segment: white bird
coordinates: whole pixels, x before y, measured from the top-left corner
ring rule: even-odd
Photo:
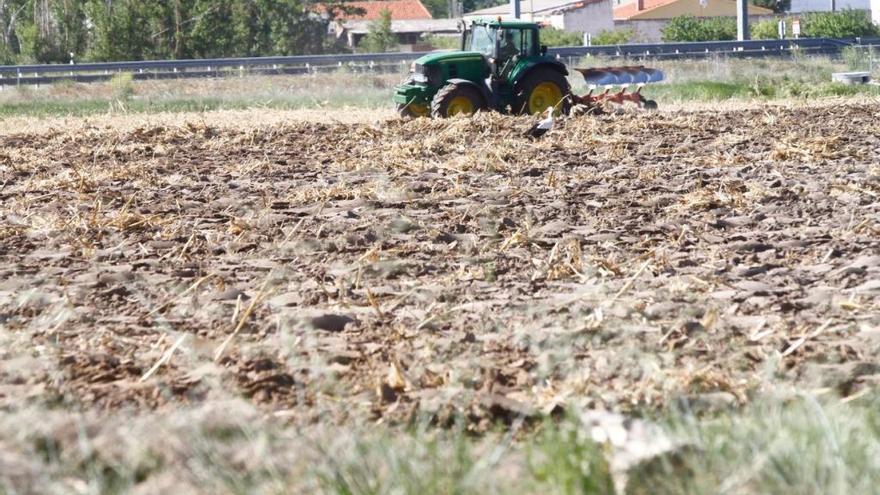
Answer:
[[[538,138],[544,135],[553,127],[554,121],[554,117],[553,113],[556,107],[549,107],[546,111],[547,116],[535,124],[524,133],[524,135],[534,138]]]

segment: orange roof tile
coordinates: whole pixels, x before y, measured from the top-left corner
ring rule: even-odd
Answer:
[[[389,0],[385,1],[355,1],[345,2],[343,6],[362,9],[366,12],[362,15],[350,15],[352,16],[341,15],[340,18],[346,20],[374,20],[379,19],[383,10],[390,11],[392,20],[419,20],[432,19],[431,14],[421,2],[420,0]]]

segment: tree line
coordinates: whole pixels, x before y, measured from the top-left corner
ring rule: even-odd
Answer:
[[[299,0],[0,0],[0,63],[55,63],[183,58],[199,58],[312,54],[344,51],[344,42],[328,35],[328,24],[344,12],[358,12],[342,3],[327,4],[326,8],[316,9],[314,4]]]

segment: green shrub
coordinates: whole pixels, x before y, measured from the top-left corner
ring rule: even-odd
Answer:
[[[110,81],[110,85],[114,99],[120,101],[126,101],[132,98],[134,92],[133,77],[131,73],[125,72],[120,72],[112,77]]]
[[[461,41],[459,37],[428,35],[422,41],[435,49],[460,49],[461,45]]]
[[[361,44],[363,49],[368,52],[375,53],[385,52],[397,46],[397,40],[396,36],[392,30],[391,13],[388,9],[380,11],[380,18],[371,22],[368,27],[368,33],[364,38]]]
[[[842,48],[841,57],[849,70],[858,71],[868,70],[873,66],[879,66],[876,61],[880,61],[880,51],[869,46],[850,46]]]
[[[770,19],[757,22],[750,25],[750,34],[752,39],[762,40],[773,39],[779,39],[778,26],[778,19]]]
[[[845,38],[851,38],[865,36],[875,36],[880,35],[880,31],[872,22],[867,11],[846,9],[838,12],[818,12],[805,14],[803,21],[803,32],[805,36],[812,37]]]
[[[583,46],[583,33],[579,32],[570,32],[550,27],[546,27],[542,29],[541,28],[540,37],[541,44],[551,47],[568,46]]]
[[[627,43],[632,41],[634,34],[634,30],[604,30],[592,37],[592,45],[614,45]]]
[[[662,31],[662,40],[668,42],[711,41],[734,40],[737,36],[736,22],[734,18],[723,17],[709,18],[698,18],[691,15],[674,17]]]

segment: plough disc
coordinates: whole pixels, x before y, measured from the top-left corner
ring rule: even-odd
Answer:
[[[663,72],[657,69],[649,68],[642,66],[626,66],[624,67],[588,68],[576,68],[574,69],[582,74],[587,84],[594,86],[622,86],[634,84],[642,84],[658,82],[663,80],[664,76]]]
[[[610,103],[621,105],[626,102],[630,102],[647,109],[657,109],[656,101],[646,99],[641,93],[641,87],[646,84],[662,81],[665,77],[661,70],[640,66],[624,66],[622,67],[588,68],[575,68],[574,70],[581,73],[587,83],[592,89],[585,95],[580,96],[572,94],[570,99],[575,106],[580,105],[588,113],[598,108],[599,104]],[[595,87],[605,87],[605,91],[594,95]],[[633,85],[638,87],[633,91],[627,92],[627,87]],[[621,87],[619,91],[611,92],[613,86]]]

